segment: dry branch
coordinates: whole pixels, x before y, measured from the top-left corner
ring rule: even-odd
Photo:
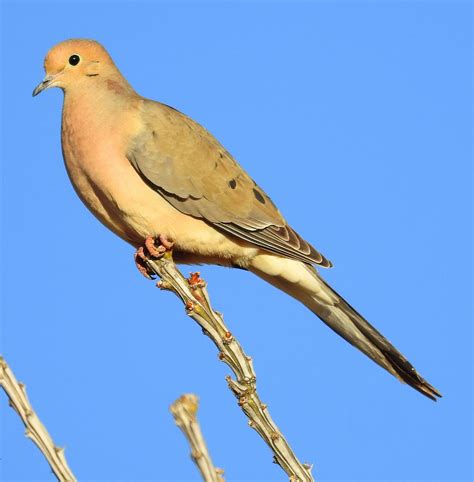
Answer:
[[[236,378],[226,377],[229,387],[237,398],[239,405],[249,419],[249,425],[257,431],[274,453],[274,462],[280,465],[292,481],[310,482],[314,480],[311,474],[311,466],[300,462],[270,416],[267,406],[261,402],[256,390],[256,378],[251,358],[245,354],[241,346],[225,325],[221,314],[212,309],[204,281],[200,279],[198,273],[192,274],[190,278],[186,279],[177,268],[172,258],[171,252],[167,251],[160,259],[149,258],[146,262],[149,269],[162,279],[156,285],[162,289],[173,291],[184,303],[187,314],[199,324],[206,335],[210,337],[219,350],[219,359],[227,364],[232,370]]]
[[[213,464],[196,416],[198,407],[198,396],[191,394],[184,394],[169,407],[172,413],[176,423],[182,431],[187,439],[191,447],[191,456],[200,471],[205,482],[225,482],[222,469],[216,468]]]
[[[63,448],[56,447],[46,428],[35,413],[27,396],[25,386],[17,380],[3,357],[0,356],[0,384],[3,389],[9,398],[9,405],[16,411],[26,428],[25,435],[29,438],[36,444],[47,460],[54,474],[60,482],[75,482],[76,480],[66,461]]]

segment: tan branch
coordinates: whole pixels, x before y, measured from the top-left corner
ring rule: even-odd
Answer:
[[[230,389],[238,399],[238,403],[249,420],[249,425],[257,431],[273,452],[275,463],[279,464],[288,475],[291,481],[310,482],[314,480],[311,474],[311,466],[300,462],[270,416],[267,406],[261,402],[256,390],[256,378],[251,358],[245,354],[241,346],[225,325],[221,314],[212,309],[204,281],[200,279],[198,273],[192,274],[189,281],[183,276],[174,263],[170,252],[166,252],[161,259],[148,259],[147,266],[162,279],[156,286],[164,289],[173,291],[184,303],[187,314],[195,320],[201,327],[206,335],[210,337],[219,350],[219,359],[227,364],[232,370],[236,378],[226,377]]]
[[[60,482],[75,482],[76,480],[66,461],[63,448],[56,447],[52,439],[47,430],[34,411],[28,399],[24,384],[18,382],[4,358],[0,356],[0,384],[3,389],[9,398],[10,405],[18,414],[26,428],[25,435],[29,438],[36,444],[47,460],[54,474]]]
[[[225,482],[223,475],[223,470],[216,468],[213,464],[196,416],[198,407],[198,396],[191,394],[185,394],[175,401],[170,407],[176,423],[182,431],[187,439],[191,447],[191,457],[199,469],[205,482]]]

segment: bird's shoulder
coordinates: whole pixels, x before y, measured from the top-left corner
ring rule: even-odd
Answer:
[[[165,104],[154,101],[144,101],[141,111],[141,129],[131,143],[128,155],[129,159],[139,172],[161,189],[183,199],[205,199],[204,203],[211,202],[216,206],[214,210],[225,209],[228,213],[219,220],[224,221],[241,211],[243,218],[256,209],[263,224],[285,225],[283,218],[269,197],[246,172],[220,142],[203,126],[178,110]]]
[[[206,220],[220,230],[233,235],[261,248],[308,263],[314,262],[324,266],[331,264],[288,225],[280,212],[270,198],[245,171],[209,131],[186,115],[167,105],[152,101],[143,102],[141,110],[141,129],[131,143],[127,156],[143,180],[183,213]]]
[[[237,164],[235,160],[219,141],[202,125],[181,111],[167,104],[147,99],[142,99],[139,113],[141,124],[141,128],[135,140],[137,144],[151,143],[163,149],[167,147],[174,150],[176,155],[186,154],[189,147],[193,147],[194,155],[203,156],[211,162],[210,155],[216,155],[232,164]],[[177,146],[176,140],[180,140]]]

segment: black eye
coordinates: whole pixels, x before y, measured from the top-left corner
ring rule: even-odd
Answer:
[[[75,55],[70,56],[69,61],[70,65],[74,66],[78,64],[80,61],[80,57],[78,55],[74,54]]]

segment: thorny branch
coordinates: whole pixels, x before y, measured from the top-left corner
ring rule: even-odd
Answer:
[[[223,475],[224,470],[216,468],[213,464],[196,416],[198,407],[198,397],[193,394],[185,394],[176,400],[169,408],[172,413],[176,423],[182,431],[189,442],[191,449],[191,456],[198,468],[205,482],[225,482]]]
[[[26,428],[25,435],[29,438],[36,444],[47,460],[54,474],[60,482],[76,482],[76,479],[68,465],[64,453],[64,449],[56,446],[53,441],[47,430],[34,411],[28,399],[24,385],[17,380],[4,358],[0,356],[0,385],[3,389],[9,398],[9,404],[18,414]]]
[[[212,309],[205,282],[199,277],[199,273],[193,273],[189,279],[184,278],[173,261],[171,251],[167,251],[159,258],[148,257],[145,262],[148,269],[162,279],[156,284],[159,288],[172,291],[183,301],[187,314],[199,324],[206,335],[210,337],[219,350],[219,359],[227,364],[232,370],[236,378],[226,377],[230,389],[238,400],[238,404],[249,419],[249,425],[257,431],[274,453],[274,462],[281,466],[289,477],[291,482],[312,482],[311,466],[300,462],[270,416],[267,406],[261,402],[256,389],[256,376],[253,368],[252,359],[246,355],[241,346],[225,325],[221,314]]]

